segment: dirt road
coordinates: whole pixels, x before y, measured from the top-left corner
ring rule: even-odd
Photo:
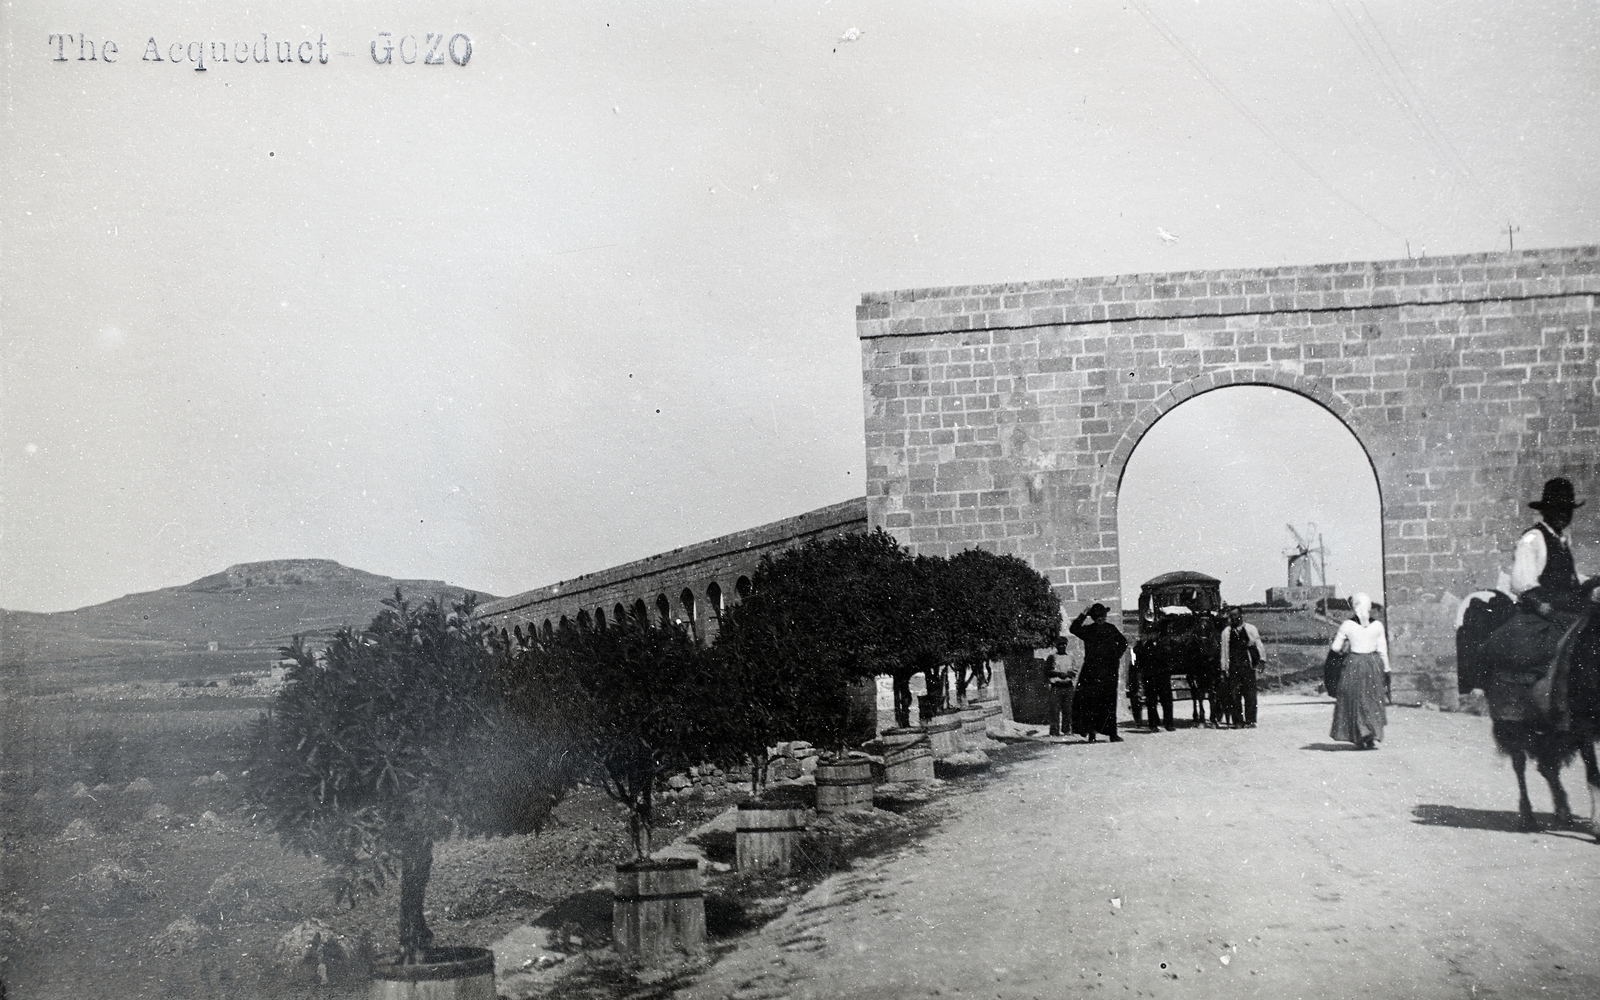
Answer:
[[[1493,752],[1487,718],[1392,708],[1387,741],[1377,752],[1358,752],[1327,740],[1331,701],[1264,698],[1259,729],[1238,731],[1127,732],[1124,743],[1045,745],[948,805],[948,819],[916,848],[832,878],[677,995],[684,998],[942,997],[1051,998],[1088,992],[1106,997],[1449,998],[1600,996],[1600,845],[1579,831],[1516,834],[1515,785],[1508,763]],[[1580,813],[1590,808],[1579,767],[1565,777]],[[1530,769],[1536,810],[1549,823],[1549,793]]]

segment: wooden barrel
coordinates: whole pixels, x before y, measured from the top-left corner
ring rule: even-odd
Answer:
[[[986,732],[990,734],[1003,733],[1005,721],[1002,707],[1000,702],[996,697],[978,702],[979,707],[983,708],[985,720]]]
[[[979,706],[969,704],[961,709],[959,713],[961,725],[960,738],[969,742],[980,743],[986,739],[986,718],[984,709]]]
[[[950,756],[958,751],[956,742],[958,733],[961,727],[961,719],[957,713],[947,713],[933,717],[924,728],[929,740],[931,752],[937,760]]]
[[[377,964],[373,966],[369,995],[372,1000],[497,1000],[493,952],[488,949],[462,946],[430,949],[425,955],[425,963],[410,965]]]
[[[805,826],[804,810],[791,803],[749,801],[740,803],[737,814],[736,837],[736,857],[738,870],[742,872],[763,869],[782,872],[788,870]]]
[[[831,763],[819,763],[815,773],[818,813],[873,809],[873,781],[871,761],[862,759]]]
[[[889,782],[924,780],[933,779],[933,754],[925,731],[921,729],[903,729],[897,728],[883,731],[878,740],[884,747],[885,780]]]
[[[926,730],[921,727],[897,728],[884,729],[878,738],[878,743],[885,747],[894,747],[909,744],[926,738]]]
[[[613,937],[616,951],[624,957],[649,962],[680,953],[697,954],[705,949],[706,932],[703,894],[697,860],[676,858],[630,862],[616,866],[616,874],[613,911]]]

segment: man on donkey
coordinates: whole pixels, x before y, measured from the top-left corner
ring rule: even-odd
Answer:
[[[1596,582],[1581,583],[1577,572],[1567,530],[1575,512],[1585,502],[1576,501],[1574,487],[1567,478],[1557,477],[1546,482],[1540,499],[1528,505],[1541,513],[1542,521],[1523,533],[1516,545],[1510,583],[1520,609],[1552,621],[1563,619],[1570,625],[1583,610],[1583,605]]]
[[[1515,547],[1510,582],[1516,609],[1505,612],[1509,619],[1485,641],[1486,663],[1492,665],[1485,687],[1494,720],[1534,722],[1549,713],[1553,667],[1558,645],[1582,614],[1596,581],[1582,582],[1576,568],[1567,530],[1581,501],[1577,501],[1571,481],[1557,476],[1545,482],[1542,496],[1528,505],[1541,513],[1542,520],[1521,535]]]
[[[1495,742],[1511,757],[1519,788],[1519,811],[1523,830],[1537,829],[1524,774],[1526,758],[1532,755],[1551,789],[1559,821],[1571,820],[1570,805],[1558,779],[1561,767],[1575,753],[1582,753],[1592,797],[1600,787],[1600,766],[1595,761],[1594,744],[1600,730],[1600,615],[1587,614],[1598,579],[1582,580],[1577,572],[1567,532],[1579,503],[1571,481],[1559,477],[1546,481],[1541,498],[1529,504],[1543,519],[1521,535],[1516,546],[1510,584],[1516,604],[1473,600],[1466,609],[1458,637],[1458,668],[1463,689],[1481,685],[1487,694]]]

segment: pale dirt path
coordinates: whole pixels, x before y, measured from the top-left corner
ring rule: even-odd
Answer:
[[[1325,750],[1332,703],[1265,698],[1258,730],[1129,734],[1121,745],[1057,745],[950,803],[950,817],[915,849],[830,879],[681,992],[681,998],[942,997],[1048,998],[1075,995],[1228,998],[1484,997],[1600,997],[1600,848],[1584,833],[1514,834],[1515,785],[1508,763],[1493,751],[1487,718],[1392,708],[1387,742],[1376,752]],[[1578,767],[1565,778],[1581,813],[1590,807]],[[1548,821],[1549,793],[1530,769],[1536,808]]]

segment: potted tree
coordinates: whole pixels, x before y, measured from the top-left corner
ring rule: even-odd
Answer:
[[[256,814],[268,821],[286,845],[329,863],[336,900],[352,904],[399,878],[398,948],[373,970],[376,978],[394,983],[397,996],[437,979],[479,979],[493,976],[492,955],[484,948],[437,948],[423,912],[436,841],[451,836],[537,832],[575,778],[558,715],[511,710],[506,662],[487,629],[473,619],[473,597],[446,610],[435,598],[413,606],[397,591],[365,630],[340,629],[323,655],[314,655],[298,638],[283,653],[295,661],[270,711],[257,726],[248,793]]]
[[[759,661],[766,672],[794,689],[789,723],[826,749],[816,769],[818,811],[870,806],[872,787],[871,765],[847,752],[876,736],[876,717],[871,696],[876,674],[894,671],[915,641],[921,600],[913,561],[894,539],[881,530],[812,540],[762,561],[753,577],[752,594],[728,614],[733,632],[748,644],[743,655]]]
[[[728,762],[736,749],[714,673],[717,664],[684,628],[672,623],[652,623],[646,618],[624,619],[602,629],[567,626],[548,638],[536,637],[521,650],[519,669],[537,689],[555,693],[570,724],[581,730],[580,744],[596,780],[608,795],[627,807],[635,859],[617,866],[613,927],[617,951],[627,957],[648,962],[677,952],[699,952],[705,945],[704,910],[696,862],[652,857],[653,799],[664,776],[695,762]]]

